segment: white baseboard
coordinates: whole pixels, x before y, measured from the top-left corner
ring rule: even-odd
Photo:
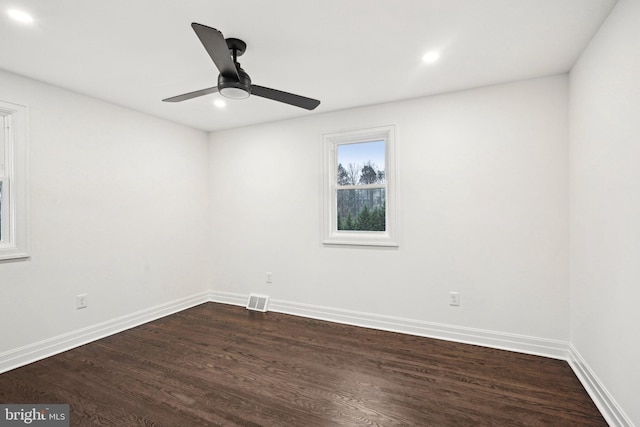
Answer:
[[[271,298],[267,310],[271,311],[345,324],[452,341],[536,355],[564,360],[568,360],[568,342],[471,328],[415,320],[312,305],[280,300]],[[215,291],[210,293],[211,301],[242,306],[246,305],[248,295]]]
[[[248,299],[249,295],[228,292],[216,291],[210,291],[209,296],[209,301],[239,306],[246,306]]]
[[[111,320],[81,329],[53,337],[18,348],[0,354],[0,373],[8,371],[71,349],[134,327],[166,316],[206,302],[210,301],[210,292],[204,292],[143,310]]]
[[[357,326],[446,340],[542,356],[558,359],[567,359],[568,342],[566,342],[478,329],[416,320],[382,315],[289,302],[275,299],[271,299],[269,309],[271,311],[285,313]]]
[[[568,361],[574,372],[610,426],[629,427],[633,427],[633,423],[616,403],[614,399],[574,346],[570,343],[569,350],[569,357]]]

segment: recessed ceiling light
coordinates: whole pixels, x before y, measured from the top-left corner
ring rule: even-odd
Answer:
[[[433,63],[437,61],[440,57],[440,53],[437,51],[430,51],[426,53],[425,53],[422,58],[423,62],[428,63]]]
[[[216,99],[214,102],[214,105],[219,108],[223,108],[226,107],[226,102],[224,100],[220,99]]]
[[[8,16],[15,20],[15,21],[28,24],[29,23],[33,23],[34,19],[31,15],[23,11],[14,9],[11,9],[7,11]]]

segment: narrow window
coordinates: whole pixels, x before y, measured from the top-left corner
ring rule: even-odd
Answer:
[[[5,117],[0,115],[0,124],[1,128],[0,135],[0,245],[3,243],[5,234],[6,234],[4,230],[6,220],[4,221],[6,215],[5,212],[6,206],[3,205],[3,192],[5,177],[5,161],[6,153],[5,155],[6,144],[5,142],[6,138],[5,133],[8,128],[5,122]]]
[[[324,244],[330,244],[393,246],[397,246],[395,212],[395,146],[393,125],[324,135],[325,166],[324,225]]]
[[[28,148],[28,111],[27,107],[0,101],[0,242],[0,260],[7,259],[28,257]]]

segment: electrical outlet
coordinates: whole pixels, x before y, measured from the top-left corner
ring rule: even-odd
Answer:
[[[266,283],[272,283],[272,272],[266,272]]]
[[[459,306],[460,304],[460,296],[459,292],[453,292],[453,291],[449,293],[449,304],[452,306]]]
[[[87,294],[80,294],[76,296],[76,308],[79,309],[87,308]]]

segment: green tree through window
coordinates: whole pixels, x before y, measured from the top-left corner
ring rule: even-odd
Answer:
[[[385,161],[385,141],[367,141],[369,142],[354,143],[339,145],[337,152],[338,159],[337,178],[336,211],[337,217],[336,221],[337,229],[341,231],[386,231],[386,185],[384,165]]]

